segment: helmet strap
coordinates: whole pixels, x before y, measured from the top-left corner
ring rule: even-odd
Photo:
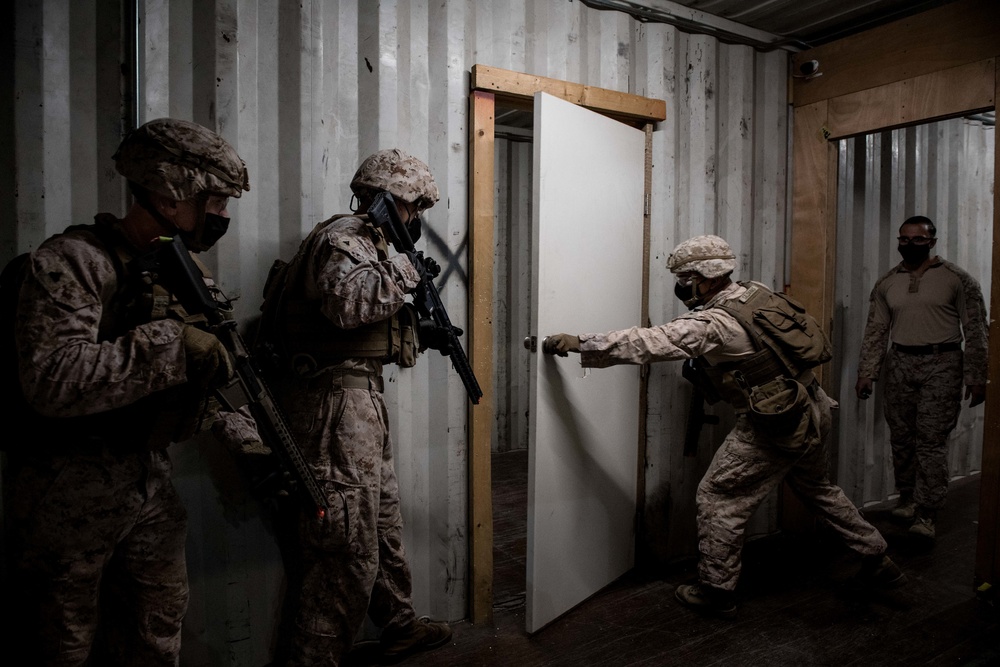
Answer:
[[[700,285],[706,280],[699,274],[693,274],[690,281],[691,296],[683,301],[684,305],[690,310],[702,304],[702,296],[700,293]]]
[[[174,223],[161,213],[153,203],[148,190],[140,186],[131,189],[135,201],[160,225],[165,229],[176,234],[180,232]]]
[[[721,290],[731,283],[728,273],[714,278],[703,278],[701,284],[707,284],[707,287],[703,294],[698,291],[698,285],[696,285],[695,290],[696,295],[702,304],[706,303],[716,296]]]

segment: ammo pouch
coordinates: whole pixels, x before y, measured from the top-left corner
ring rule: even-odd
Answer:
[[[779,449],[789,451],[804,451],[807,447],[808,433],[811,423],[810,397],[805,386],[796,380],[780,376],[766,383],[747,390],[748,407],[746,414],[754,428],[770,444]]]
[[[298,377],[307,377],[350,358],[375,358],[386,364],[394,363],[404,368],[414,367],[419,352],[418,317],[414,305],[406,303],[391,318],[353,329],[345,330],[336,327],[320,313],[317,304],[307,301],[290,301],[287,305],[286,325],[288,329],[288,368]]]
[[[415,366],[420,347],[418,329],[418,313],[412,304],[406,303],[392,319],[392,350],[388,363],[395,362],[402,368],[409,368]]]
[[[768,384],[772,381],[785,375],[785,370],[780,361],[770,350],[765,348],[759,350],[752,355],[737,362],[726,362],[713,367],[699,357],[696,367],[704,376],[713,389],[712,393],[729,403],[739,412],[745,412],[748,408],[747,400],[751,388]]]

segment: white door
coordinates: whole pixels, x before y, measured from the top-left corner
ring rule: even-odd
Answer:
[[[537,352],[532,356],[527,533],[526,624],[528,632],[535,632],[629,570],[634,562],[639,373],[635,365],[583,371],[575,354],[562,359],[541,354],[542,339],[546,334],[600,332],[640,325],[643,252],[644,132],[540,92],[534,100],[533,290],[532,335],[537,336]]]

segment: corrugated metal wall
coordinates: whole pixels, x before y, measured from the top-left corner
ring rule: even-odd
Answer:
[[[224,290],[240,298],[237,315],[245,321],[255,316],[266,271],[275,257],[289,258],[302,237],[316,222],[348,208],[348,182],[360,158],[381,147],[398,146],[428,160],[438,180],[443,199],[427,216],[426,249],[446,267],[442,295],[459,327],[466,318],[468,76],[471,65],[480,63],[667,100],[668,118],[654,133],[650,314],[657,323],[680,313],[664,260],[674,244],[694,234],[717,233],[728,238],[740,256],[738,273],[780,288],[784,281],[787,140],[786,57],[783,52],[761,53],[562,0],[341,1],[147,0],[139,3],[140,121],[171,114],[215,127],[236,146],[250,168],[252,190],[229,208],[236,223],[208,260]],[[15,43],[13,106],[0,109],[4,137],[0,149],[17,195],[0,231],[4,261],[73,222],[88,221],[97,210],[124,211],[124,193],[110,160],[120,136],[122,8],[113,0],[21,0],[6,30]],[[193,596],[185,634],[184,665],[262,664],[273,642],[282,575],[273,537],[257,506],[245,498],[230,462],[208,439],[175,447],[176,480],[191,514],[189,551]],[[461,383],[440,355],[428,355],[413,370],[389,372],[388,393],[417,612],[455,620],[466,616],[467,512],[466,402]],[[674,364],[652,368],[647,461],[648,516],[653,551],[664,559],[695,553],[693,491],[726,427],[707,428],[697,457],[684,458],[681,452],[689,392]],[[770,502],[752,529],[761,533],[774,525]],[[508,160],[507,171],[524,170],[523,158]],[[511,279],[498,282],[498,302],[502,299]]]
[[[835,394],[841,402],[839,428],[835,438],[838,482],[857,505],[882,501],[895,493],[887,426],[883,416],[883,394],[877,388],[872,400],[859,401],[854,394],[860,345],[868,310],[870,292],[876,280],[899,262],[896,238],[900,224],[911,215],[927,215],[938,227],[936,253],[969,271],[982,285],[986,305],[990,304],[995,128],[973,120],[955,119],[840,141],[839,155],[837,269],[837,302],[834,324],[835,356],[831,364]],[[965,403],[957,426],[950,436],[949,463],[952,476],[966,475],[980,470],[984,419],[983,407],[969,409]]]
[[[729,239],[740,258],[737,276],[756,279],[778,288],[784,287],[787,118],[784,103],[785,57],[782,53],[760,54],[749,48],[720,45],[711,38],[688,35],[662,25],[639,26],[636,76],[657,78],[629,91],[667,100],[667,121],[658,124],[654,133],[651,239],[650,317],[653,324],[669,320],[684,310],[672,293],[674,281],[665,267],[667,255],[677,243],[696,234],[715,233]],[[520,131],[504,134],[502,112],[498,112],[497,171],[497,243],[495,320],[496,408],[495,452],[526,447],[528,354],[520,343],[529,330],[527,322],[530,244],[531,146]],[[715,448],[731,424],[731,411],[722,406],[710,409],[724,418],[720,427],[705,427],[698,456],[683,457],[684,432],[691,391],[677,364],[661,364],[651,367],[646,474],[647,493],[646,542],[654,557],[664,560],[695,554],[694,490]],[[776,525],[776,505],[771,498],[750,525],[750,535],[770,532]]]

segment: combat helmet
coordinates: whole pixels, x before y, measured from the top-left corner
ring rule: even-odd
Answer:
[[[429,167],[424,162],[397,149],[389,149],[376,152],[363,161],[351,181],[350,188],[359,197],[373,197],[379,192],[385,191],[390,193],[393,197],[415,205],[422,209],[430,208],[439,200],[440,195]]]
[[[727,242],[719,236],[711,235],[703,235],[691,238],[679,244],[669,256],[667,262],[667,268],[673,273],[694,272],[706,278],[713,278],[730,274],[736,267],[735,256]]]
[[[246,166],[233,147],[218,134],[196,123],[170,118],[160,118],[146,123],[127,134],[113,157],[117,171],[129,181],[147,190],[181,201],[188,200],[204,192],[237,198],[250,189]]]

